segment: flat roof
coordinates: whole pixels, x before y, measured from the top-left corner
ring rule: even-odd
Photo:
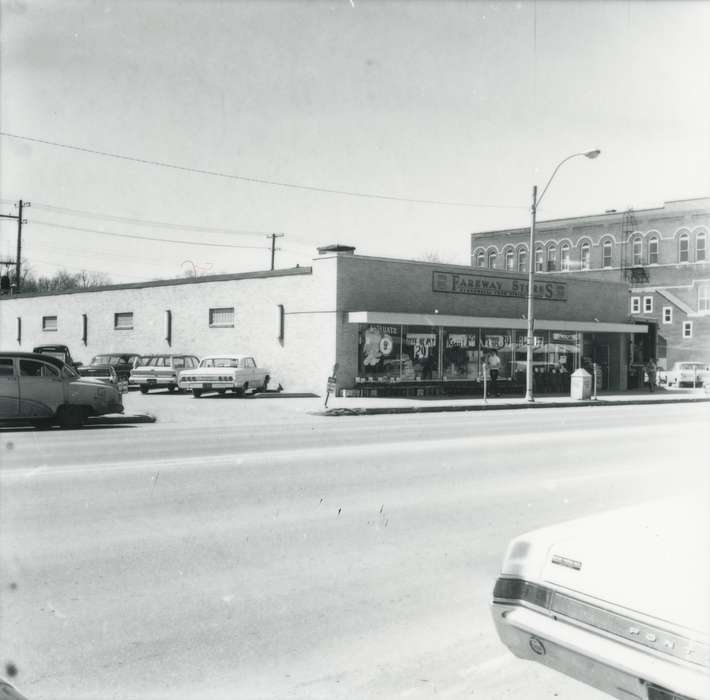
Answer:
[[[0,301],[23,298],[89,293],[168,286],[189,285],[233,280],[250,279],[312,274],[312,266],[303,267],[299,267],[276,270],[233,273],[186,278],[182,278],[110,285],[49,292],[21,292],[17,294],[0,296]]]

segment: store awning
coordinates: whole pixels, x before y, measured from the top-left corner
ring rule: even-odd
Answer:
[[[523,318],[504,318],[465,316],[440,314],[398,313],[375,311],[350,311],[347,320],[352,323],[436,326],[490,328],[516,329],[527,330],[527,320]],[[555,320],[535,319],[535,330],[547,330],[601,333],[648,333],[648,327],[643,324]]]

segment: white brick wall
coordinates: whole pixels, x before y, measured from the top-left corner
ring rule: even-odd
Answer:
[[[66,294],[7,298],[0,301],[0,349],[30,351],[36,345],[60,343],[68,345],[75,360],[88,363],[95,354],[108,352],[167,353],[191,353],[200,356],[215,353],[253,353],[259,365],[270,367],[275,382],[281,383],[287,391],[323,392],[326,378],[335,359],[336,303],[336,258],[316,259],[310,275],[307,268],[297,274],[276,274],[268,276],[161,286],[123,287],[118,289]],[[209,308],[234,306],[235,310],[235,328],[209,328]],[[114,330],[114,314],[118,312],[133,312],[133,329]],[[42,331],[42,318],[45,314],[58,316],[57,331]],[[172,345],[165,341],[165,312],[168,308],[172,313]],[[279,303],[285,306],[285,337],[282,344],[279,340]],[[82,313],[88,316],[88,336],[86,346],[82,341]],[[22,317],[22,343],[16,341],[16,319]]]

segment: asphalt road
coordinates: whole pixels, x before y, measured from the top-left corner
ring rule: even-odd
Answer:
[[[324,698],[560,698],[598,700],[602,695],[562,676],[512,657],[496,639],[487,606],[507,540],[529,529],[690,488],[707,488],[706,467],[710,462],[708,405],[645,406],[479,413],[324,418],[308,414],[286,399],[255,401],[199,400],[181,396],[130,394],[126,406],[148,408],[164,419],[155,424],[98,427],[77,431],[0,431],[0,664],[31,700],[95,698]]]

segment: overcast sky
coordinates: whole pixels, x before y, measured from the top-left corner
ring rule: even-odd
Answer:
[[[469,235],[471,231],[527,225],[532,184],[542,187],[557,163],[572,152],[601,148],[598,160],[573,159],[560,171],[539,212],[540,219],[662,205],[664,201],[710,195],[710,2],[360,2],[286,2],[1,0],[0,5],[0,211],[11,214],[16,199],[31,200],[23,237],[23,253],[35,273],[50,274],[59,269],[103,271],[117,283],[180,276],[194,264],[200,273],[269,269],[268,233],[281,232],[276,267],[309,265],[317,246],[337,242],[354,245],[361,254],[413,258],[434,254],[449,262],[469,263]],[[14,258],[16,226],[9,220],[0,224],[0,258]],[[416,203],[301,189],[314,188],[457,204]],[[172,168],[77,150],[86,149],[185,168]],[[253,182],[248,179],[298,185],[290,187]],[[170,239],[186,243],[158,242],[139,238]]]

